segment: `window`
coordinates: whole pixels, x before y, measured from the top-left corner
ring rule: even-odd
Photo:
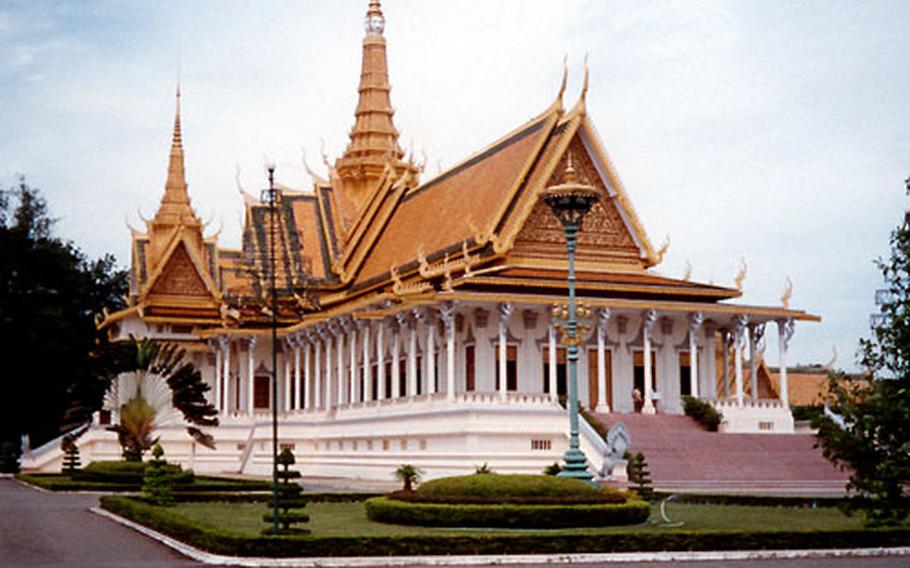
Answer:
[[[506,351],[506,389],[509,391],[517,391],[517,346],[512,345],[508,345]],[[496,378],[495,385],[497,391],[500,388],[499,365],[499,349],[497,344],[496,349],[497,356],[496,367]]]
[[[465,389],[470,392],[475,390],[475,345],[467,345],[465,348],[465,369],[466,385]]]

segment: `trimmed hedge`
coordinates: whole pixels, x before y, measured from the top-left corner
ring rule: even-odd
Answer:
[[[355,535],[341,537],[247,536],[194,523],[166,508],[157,507],[126,497],[107,496],[100,499],[103,508],[212,553],[240,556],[289,557],[373,556],[451,554],[548,554],[685,550],[826,549],[906,546],[910,539],[910,528],[822,531],[709,531],[670,530],[658,532],[582,534],[530,534],[490,535],[484,534],[368,537]]]
[[[702,425],[707,430],[713,432],[717,431],[721,421],[721,416],[712,405],[691,396],[683,396],[684,412]]]
[[[90,491],[127,492],[140,491],[141,483],[130,483],[111,481],[99,481],[76,479],[60,474],[42,474],[17,474],[17,479],[51,491]],[[268,481],[224,478],[199,476],[189,483],[182,483],[174,487],[175,493],[207,493],[230,492],[271,491],[271,485]]]
[[[576,479],[542,475],[504,475],[489,473],[441,478],[423,483],[418,488],[408,500],[420,502],[469,503],[503,503],[512,502],[526,504],[544,504],[554,502],[593,503],[620,503],[626,501],[626,495],[614,489],[600,488]]]
[[[365,501],[366,513],[370,520],[394,524],[442,527],[494,527],[530,529],[548,528],[592,527],[637,524],[646,521],[650,513],[650,505],[641,501],[632,501],[621,503],[571,505],[469,504],[421,503],[400,501],[386,497],[377,497]]]
[[[815,497],[793,496],[758,495],[697,494],[678,493],[673,503],[686,504],[703,504],[726,505],[803,508],[814,507],[824,508],[841,507],[850,500],[843,497]],[[652,501],[657,502],[672,495],[672,493],[660,492],[654,492]]]
[[[71,476],[74,481],[83,481],[113,483],[130,484],[141,487],[147,469],[151,462],[105,461],[93,462],[81,470],[76,470]],[[194,479],[193,471],[184,471],[179,465],[168,464],[163,467],[171,477],[172,484],[183,484],[192,483]]]
[[[272,497],[271,492],[244,493],[238,492],[227,493],[209,492],[181,491],[174,494],[175,502],[206,502],[259,503],[271,502]],[[320,502],[361,502],[380,495],[375,493],[302,493],[300,497],[309,503]]]

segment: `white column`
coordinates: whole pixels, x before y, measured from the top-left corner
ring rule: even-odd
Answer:
[[[689,313],[688,319],[689,321],[689,342],[690,364],[690,392],[692,397],[699,398],[700,394],[699,390],[698,341],[698,334],[703,321],[703,314],[700,312]]]
[[[410,397],[416,396],[418,392],[417,353],[418,349],[417,336],[418,322],[420,318],[420,310],[413,310],[413,317],[409,318],[406,324],[408,344],[407,351],[407,395]]]
[[[336,327],[335,341],[336,345],[336,376],[333,389],[333,401],[334,405],[340,405],[344,404],[345,398],[345,386],[346,380],[344,350],[344,339],[345,335],[343,327],[339,326]]]
[[[328,355],[328,348],[326,344],[326,337],[322,329],[317,330],[317,340],[314,346],[314,361],[313,384],[313,391],[312,408],[317,409],[322,408],[322,394],[323,368],[322,360],[324,355]]]
[[[230,350],[231,343],[229,337],[220,337],[219,343],[223,352],[223,368],[222,372],[223,384],[221,392],[221,410],[226,413],[230,411],[230,400],[229,396],[230,388],[230,371],[231,367]]]
[[[392,387],[391,398],[398,398],[400,395],[400,367],[399,363],[400,357],[400,336],[401,328],[400,324],[393,328],[392,343],[392,352],[391,377]]]
[[[597,406],[596,410],[599,412],[608,413],[610,409],[607,402],[606,383],[606,364],[605,347],[607,328],[608,323],[611,316],[611,312],[609,308],[604,308],[598,311],[597,332],[597,377],[598,393]]]
[[[513,305],[510,303],[501,303],[499,307],[498,357],[499,383],[499,393],[502,400],[507,399],[507,336],[509,320],[513,310]]]
[[[735,317],[734,324],[734,365],[736,397],[737,406],[743,406],[744,400],[743,384],[742,361],[742,349],[745,337],[745,328],[749,318],[745,315],[740,315]]]
[[[723,381],[723,398],[727,400],[730,396],[730,378],[729,369],[730,365],[729,358],[729,352],[732,345],[732,339],[733,335],[731,331],[725,328],[722,332],[722,349]]]
[[[424,354],[424,362],[426,371],[424,375],[426,379],[426,393],[433,395],[436,391],[436,348],[435,344],[436,328],[436,321],[431,312],[426,313],[426,326],[427,330],[426,347]]]
[[[255,366],[254,350],[256,342],[256,336],[249,337],[248,354],[248,394],[247,407],[248,413],[251,417],[254,412],[254,400]]]
[[[381,400],[385,398],[386,390],[385,360],[384,337],[386,323],[384,319],[377,322],[376,335],[377,376],[377,392],[376,399]]]
[[[554,324],[550,323],[548,327],[548,379],[549,392],[551,400],[558,400],[557,384],[558,386],[557,377],[557,351],[556,328]]]
[[[360,327],[362,331],[361,335],[362,343],[363,393],[362,400],[367,401],[373,400],[374,396],[372,385],[372,366],[370,346],[370,323],[367,321],[363,321]]]
[[[223,367],[223,355],[220,343],[220,338],[215,338],[208,343],[213,348],[215,355],[215,360],[213,394],[213,405],[220,413],[223,409],[221,405],[222,401],[221,390]]]
[[[349,367],[349,382],[347,394],[347,400],[350,405],[360,401],[360,392],[359,371],[357,363],[357,328],[356,323],[352,321],[348,329]]]
[[[313,382],[312,361],[311,363],[313,348],[313,335],[308,331],[304,345],[304,372],[303,391],[301,395],[304,410],[308,410],[313,406],[312,402]]]
[[[446,398],[449,400],[454,400],[455,396],[456,383],[455,378],[455,313],[454,304],[448,303],[441,308],[440,313],[445,326],[446,342]]]
[[[301,409],[301,351],[302,343],[301,339],[298,335],[293,341],[294,363],[293,392],[293,408],[297,410]]]
[[[778,319],[777,324],[779,335],[779,352],[780,386],[780,399],[784,407],[789,407],[787,366],[787,357],[788,347],[795,330],[794,322],[791,318]]]
[[[759,396],[758,387],[758,370],[757,359],[760,348],[764,339],[764,332],[765,328],[764,324],[751,324],[748,328],[749,335],[750,357],[750,372],[751,392],[753,400],[758,400]]]
[[[705,397],[712,398],[718,398],[717,391],[716,348],[716,336],[717,330],[716,321],[708,319],[704,324],[705,346],[702,361],[702,366],[705,372],[700,374],[700,380],[705,383],[701,386],[700,391]]]
[[[656,412],[652,398],[652,384],[653,380],[652,371],[651,342],[651,337],[654,325],[657,319],[657,313],[653,310],[649,310],[643,314],[643,338],[644,380],[643,407],[642,412],[645,414],[655,414]]]
[[[293,348],[290,338],[286,338],[283,350],[284,367],[283,365],[283,375],[284,395],[282,403],[285,412],[289,412],[291,409],[292,397],[292,386],[291,363]]]

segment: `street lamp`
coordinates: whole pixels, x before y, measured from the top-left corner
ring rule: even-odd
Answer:
[[[575,270],[574,266],[577,235],[583,218],[600,196],[597,188],[579,181],[569,153],[567,160],[563,183],[548,187],[542,193],[543,199],[561,224],[565,233],[568,256],[568,291],[569,295],[567,315],[567,323],[563,341],[567,347],[567,356],[569,379],[569,403],[570,432],[569,447],[563,456],[564,466],[558,476],[584,480],[590,482],[594,478],[587,468],[587,459],[579,447],[579,431],[577,369],[579,347],[577,310],[575,295]]]
[[[260,199],[263,203],[267,203],[269,210],[269,241],[268,270],[270,287],[272,355],[272,457],[272,534],[279,534],[278,462],[278,419],[277,415],[278,399],[277,360],[277,316],[278,306],[276,284],[276,216],[277,194],[274,184],[274,177],[275,165],[268,165],[268,174],[269,187],[261,192]]]

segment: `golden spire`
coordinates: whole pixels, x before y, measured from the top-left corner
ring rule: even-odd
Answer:
[[[383,35],[385,22],[379,0],[370,0],[364,23],[365,29],[358,103],[355,113],[355,123],[349,135],[350,141],[342,157],[337,160],[336,169],[343,181],[346,196],[356,206],[379,179],[388,165],[393,166],[397,178],[405,169],[416,169],[403,161],[404,153],[398,143],[399,133],[393,122],[394,111],[391,104],[386,51],[386,41]]]
[[[181,94],[178,82],[176,94],[176,109],[165,191],[153,223],[160,225],[188,225],[195,226],[202,224],[191,207],[185,178],[184,153],[182,143],[180,101]]]

